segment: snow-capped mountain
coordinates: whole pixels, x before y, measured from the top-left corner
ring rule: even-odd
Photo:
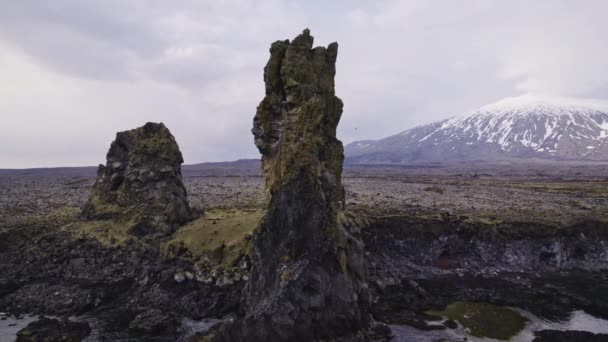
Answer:
[[[526,158],[561,160],[575,160],[608,161],[608,101],[585,99],[540,97],[525,95],[520,97],[507,98],[465,114],[441,121],[413,128],[393,136],[379,140],[357,141],[346,146],[345,151],[348,163],[403,163],[463,161],[478,160],[493,161]]]

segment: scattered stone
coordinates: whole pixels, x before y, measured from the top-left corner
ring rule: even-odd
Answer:
[[[176,273],[174,276],[174,280],[178,283],[182,283],[186,278],[185,278],[184,274],[180,273]]]
[[[388,341],[392,340],[394,336],[390,327],[383,323],[379,322],[375,322],[370,326],[369,333],[366,337],[372,341]]]
[[[44,317],[39,320],[31,323],[17,333],[17,342],[76,342],[81,341],[89,335],[91,330],[87,322],[83,322],[61,321]]]
[[[229,277],[225,275],[221,276],[223,277],[217,279],[216,284],[216,286],[223,287],[230,286],[234,284],[234,281]]]
[[[138,314],[129,324],[129,330],[137,333],[148,334],[158,334],[162,335],[167,334],[173,334],[177,329],[178,321],[173,315],[165,313],[158,309],[151,309]]]
[[[99,165],[97,179],[89,198],[81,211],[81,218],[87,220],[120,220],[129,224],[129,234],[140,236],[159,234],[165,235],[171,233],[177,226],[185,223],[191,219],[192,213],[186,197],[186,191],[182,181],[181,166],[183,158],[175,139],[163,124],[149,122],[136,129],[117,133],[108,153],[106,165]]]

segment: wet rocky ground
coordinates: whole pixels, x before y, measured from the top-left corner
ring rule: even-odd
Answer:
[[[562,322],[579,310],[598,319],[608,319],[608,164],[537,164],[533,165],[387,166],[346,166],[344,176],[347,209],[351,223],[362,231],[366,246],[374,303],[372,309],[375,319],[392,325],[396,340],[410,340],[417,333],[421,340],[460,339],[450,327],[467,330],[458,320],[438,321],[437,313],[453,302],[487,303],[499,307],[513,307],[545,320]],[[145,340],[152,337],[169,341],[185,336],[183,319],[224,318],[240,310],[240,295],[247,268],[246,241],[267,201],[256,161],[184,166],[184,179],[191,206],[205,211],[201,219],[163,241],[143,241],[117,233],[121,230],[105,225],[81,226],[76,219],[94,181],[95,168],[23,170],[0,170],[0,309],[9,320],[23,314],[48,315],[57,319],[87,317],[98,341],[119,331],[122,340]],[[564,333],[539,325],[546,332],[538,334],[539,341],[568,340]],[[207,230],[218,237],[197,245],[199,235],[186,233]],[[222,234],[230,225],[238,226],[233,236]],[[589,339],[600,340],[606,336],[580,332]],[[462,333],[471,340],[481,338]]]

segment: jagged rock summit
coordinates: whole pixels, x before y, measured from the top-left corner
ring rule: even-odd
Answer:
[[[130,234],[140,236],[169,234],[178,226],[190,220],[192,212],[187,200],[185,187],[182,181],[181,168],[183,157],[173,136],[164,124],[148,122],[142,127],[127,131],[118,132],[108,152],[106,165],[99,165],[97,179],[89,198],[81,211],[81,218],[87,220],[116,220],[126,223]]]
[[[368,299],[363,245],[356,232],[342,222],[343,215],[341,211],[344,195],[341,179],[343,156],[343,145],[336,137],[336,128],[342,114],[343,102],[335,95],[334,86],[335,66],[338,45],[334,42],[327,47],[313,47],[313,39],[308,29],[292,41],[276,41],[270,48],[270,58],[264,70],[266,96],[257,108],[253,131],[256,145],[261,153],[266,184],[271,197],[268,210],[253,238],[252,268],[249,281],[245,289],[246,315],[230,327],[224,327],[221,340],[240,341],[308,341],[353,339],[357,332],[366,326]]]

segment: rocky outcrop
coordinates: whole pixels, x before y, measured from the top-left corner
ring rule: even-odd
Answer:
[[[306,30],[292,41],[276,41],[270,48],[270,59],[264,70],[266,96],[257,108],[253,131],[256,145],[261,152],[266,185],[271,196],[268,211],[253,238],[252,268],[250,278],[245,290],[246,315],[231,327],[226,328],[222,335],[225,340],[254,341],[310,341],[352,337],[367,324],[367,306],[368,300],[363,245],[356,232],[349,230],[350,226],[343,223],[341,210],[344,194],[341,182],[343,146],[336,136],[336,128],[342,113],[343,102],[334,94],[335,65],[338,45],[334,42],[327,47],[313,47],[313,36]]]
[[[26,327],[17,333],[17,342],[76,342],[81,341],[89,335],[92,330],[86,322],[61,321],[44,317],[39,320],[31,323]]]
[[[15,245],[9,250],[0,250],[0,274],[7,286],[4,293],[0,293],[0,306],[4,312],[44,314],[60,317],[87,314],[91,314],[102,320],[119,318],[116,327],[127,330],[128,323],[137,315],[150,309],[161,309],[164,315],[196,317],[221,317],[238,309],[243,285],[239,282],[229,286],[219,287],[188,276],[180,283],[175,280],[177,274],[195,273],[196,265],[186,258],[168,257],[158,248],[150,244],[135,243],[133,239],[123,245],[109,247],[92,238],[74,238],[70,232],[53,230],[47,231],[36,229],[28,231],[28,235],[15,241]],[[22,252],[24,246],[28,246],[26,254]]]
[[[88,220],[102,220],[109,219],[121,221],[128,225],[129,234],[140,236],[171,233],[175,227],[188,221],[192,215],[191,209],[187,201],[185,188],[182,181],[181,168],[183,161],[182,155],[174,138],[170,132],[163,124],[148,122],[143,127],[118,133],[107,154],[107,164],[99,166],[97,180],[87,202],[82,209],[81,218]]]

